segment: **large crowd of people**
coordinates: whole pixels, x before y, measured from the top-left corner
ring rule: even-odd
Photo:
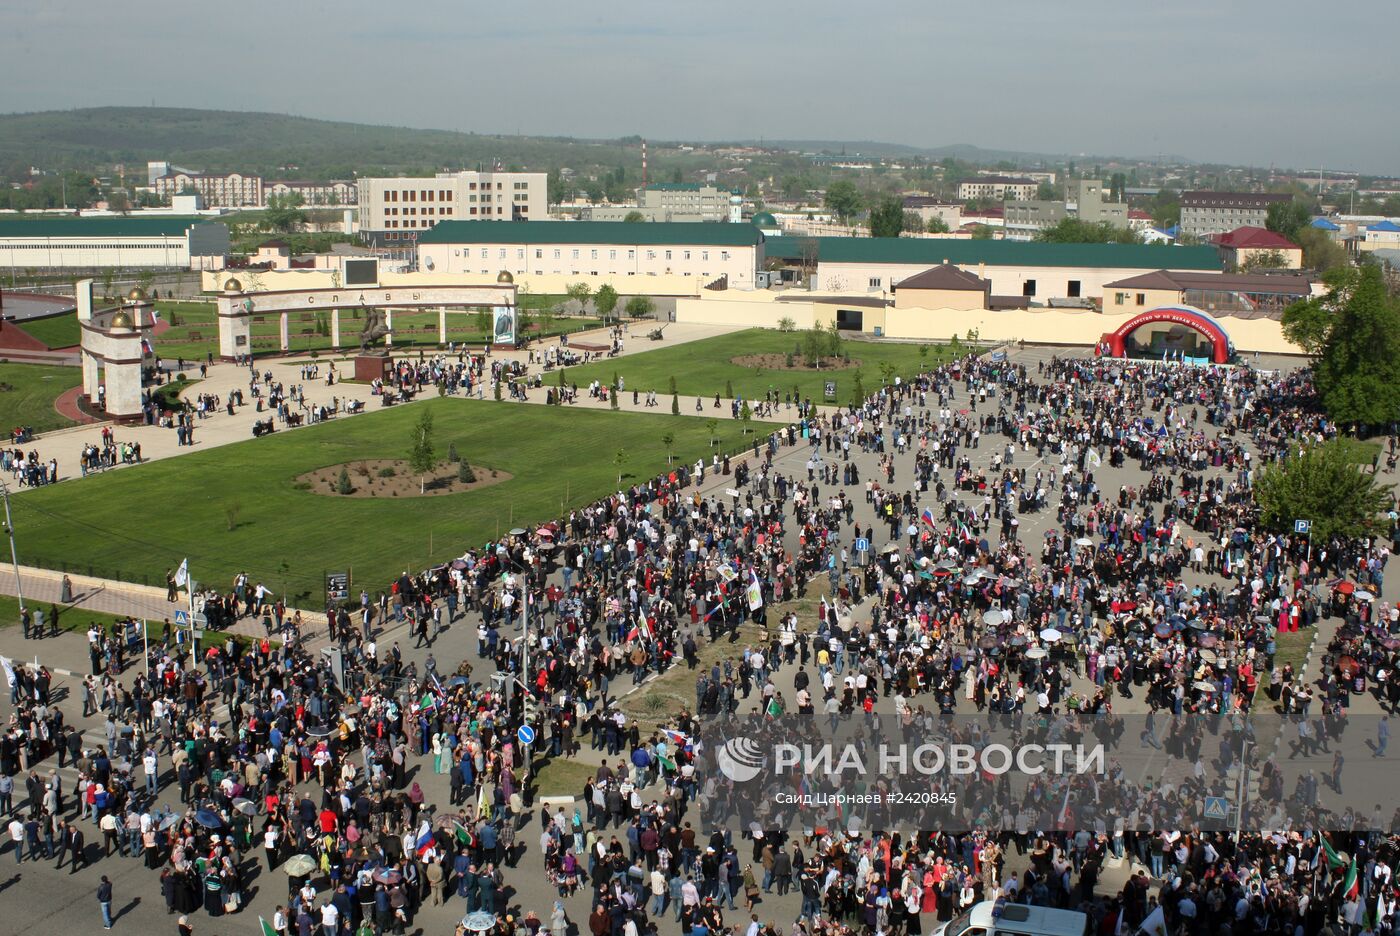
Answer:
[[[682,934],[916,934],[994,898],[1085,911],[1096,933],[1128,932],[1157,915],[1171,928],[1193,933],[1393,932],[1394,830],[1367,816],[1311,810],[1297,834],[1201,833],[1186,799],[1132,787],[1144,814],[1175,822],[1152,833],[1065,823],[1091,795],[1065,782],[1036,791],[1043,809],[975,797],[943,827],[917,832],[828,822],[792,832],[768,815],[735,830],[703,810],[718,781],[699,755],[699,721],[741,715],[818,714],[835,724],[881,711],[915,728],[939,714],[1105,714],[1139,696],[1150,713],[1240,715],[1273,704],[1305,716],[1340,717],[1357,691],[1400,701],[1400,611],[1378,600],[1388,549],[1372,541],[1313,542],[1262,528],[1250,493],[1258,471],[1296,442],[1336,434],[1312,407],[1307,375],[1065,358],[1030,367],[971,356],[881,390],[859,406],[826,410],[801,402],[762,401],[789,424],[736,453],[676,468],[545,523],[327,610],[335,659],[307,652],[283,624],[286,609],[243,590],[204,598],[220,615],[267,611],[269,637],[249,643],[228,637],[195,655],[172,634],[147,647],[98,627],[82,707],[105,721],[106,744],[86,744],[48,693],[47,674],[7,671],[15,710],[0,750],[0,773],[24,779],[24,791],[0,789],[17,860],[73,857],[75,836],[148,865],[171,914],[240,912],[254,855],[288,883],[270,924],[284,934],[408,932],[423,905],[453,901],[499,936],[564,935],[569,897],[587,891],[591,936],[636,936],[679,924]],[[436,384],[470,393],[511,375],[500,361],[401,360],[386,384],[416,393]],[[527,721],[539,734],[534,757],[599,760],[571,809],[531,798],[531,761],[516,732]],[[1277,633],[1312,627],[1325,614],[1346,620],[1315,685],[1275,663]],[[680,666],[694,677],[695,703],[643,726],[619,702],[626,689]],[[520,915],[502,896],[524,851],[541,862],[561,901]],[[772,890],[801,895],[797,921],[773,919],[762,904]],[[430,653],[420,667],[384,631],[398,622]],[[1112,858],[1138,861],[1122,888],[1097,883]],[[258,396],[284,412],[299,396],[267,381]],[[428,773],[448,775],[449,801],[435,804],[422,788]],[[78,765],[78,788],[65,790],[48,757]],[[1143,482],[1110,489],[1105,478],[1130,462]],[[442,628],[465,629],[440,667]],[[769,612],[803,598],[813,610]]]

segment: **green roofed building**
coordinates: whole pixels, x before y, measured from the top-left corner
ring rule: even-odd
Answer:
[[[1023,298],[1035,304],[1087,302],[1100,297],[1107,282],[1158,270],[1219,272],[1222,268],[1218,253],[1210,247],[1121,244],[1059,244],[998,240],[967,240],[948,238],[836,238],[768,237],[765,244],[766,257],[798,271],[816,266],[815,288],[826,291],[859,292],[887,295],[902,281],[931,268],[947,263],[990,281],[993,296]]]
[[[160,215],[147,216],[6,218],[0,221],[0,269],[74,270],[123,269],[221,269],[231,249],[227,225],[199,217]]]

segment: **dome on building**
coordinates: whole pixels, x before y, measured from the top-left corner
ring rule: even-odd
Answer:
[[[109,327],[114,330],[129,330],[133,328],[133,320],[129,313],[125,311],[118,311],[112,318]]]
[[[513,283],[513,275],[507,271],[503,270],[499,274],[497,280],[498,284],[509,284]]]
[[[777,228],[778,224],[774,216],[768,212],[764,211],[756,213],[752,216],[751,223],[755,226],[761,228]]]
[[[225,292],[236,293],[242,292],[242,286],[240,280],[230,277],[223,285],[223,289]]]
[[[144,292],[139,286],[135,286],[128,292],[127,297],[129,301],[134,303],[144,301],[146,297]]]

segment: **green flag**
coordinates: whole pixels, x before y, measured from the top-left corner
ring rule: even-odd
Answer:
[[[259,916],[260,929],[262,936],[281,936],[281,934],[270,924],[263,918]]]

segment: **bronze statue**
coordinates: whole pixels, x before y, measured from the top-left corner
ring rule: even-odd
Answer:
[[[375,308],[366,309],[365,325],[360,335],[360,350],[365,353],[372,348],[376,342],[385,336],[391,334],[391,330],[387,324],[385,314],[382,310]]]

